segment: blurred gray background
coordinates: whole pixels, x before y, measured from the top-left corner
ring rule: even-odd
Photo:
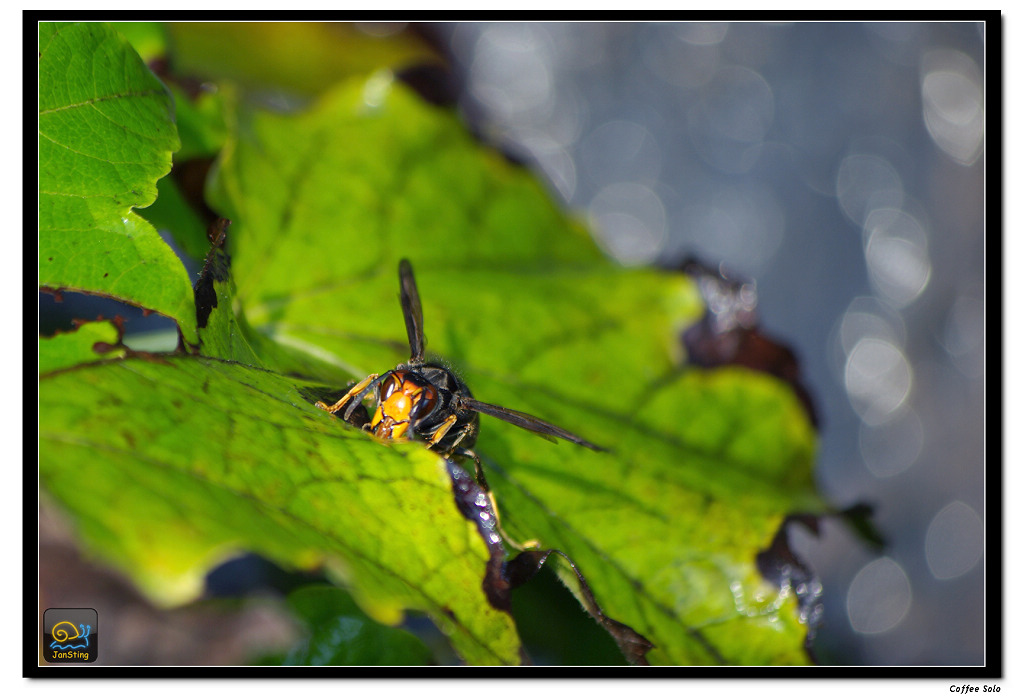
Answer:
[[[451,53],[466,87],[460,108],[484,135],[540,169],[557,198],[588,218],[607,254],[627,265],[675,264],[691,254],[757,280],[763,329],[794,347],[823,422],[816,476],[821,492],[838,507],[870,502],[888,547],[874,552],[840,522],[826,521],[820,539],[795,528],[792,543],[824,581],[825,615],[813,647],[822,663],[888,665],[979,664],[985,661],[984,456],[984,24],[983,23],[543,23],[441,24],[428,27]]]

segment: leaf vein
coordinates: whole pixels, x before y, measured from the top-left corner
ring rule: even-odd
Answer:
[[[46,109],[39,110],[39,115],[42,116],[72,109],[95,106],[96,104],[117,99],[127,99],[141,97],[152,97],[161,96],[164,94],[162,90],[154,89],[149,90],[131,91],[119,94],[105,95],[87,99],[83,101]]]

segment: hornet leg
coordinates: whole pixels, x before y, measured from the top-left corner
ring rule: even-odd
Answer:
[[[372,382],[378,378],[378,374],[371,374],[365,379],[354,386],[340,399],[334,404],[329,406],[322,401],[317,401],[316,406],[333,414],[341,410],[349,401],[354,396],[362,393]]]

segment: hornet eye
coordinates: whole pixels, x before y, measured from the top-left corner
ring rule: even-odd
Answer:
[[[437,405],[437,395],[433,388],[429,386],[425,386],[422,391],[416,399],[410,413],[410,420],[418,420],[431,414]]]
[[[388,398],[398,387],[400,383],[395,373],[390,373],[381,384],[381,398],[384,399]]]

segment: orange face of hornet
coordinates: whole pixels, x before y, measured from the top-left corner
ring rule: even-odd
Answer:
[[[370,424],[373,434],[379,438],[397,441],[403,441],[409,438],[406,434],[412,424],[418,417],[428,415],[437,403],[437,393],[431,385],[410,372],[397,370],[390,373],[381,384],[377,408]]]

